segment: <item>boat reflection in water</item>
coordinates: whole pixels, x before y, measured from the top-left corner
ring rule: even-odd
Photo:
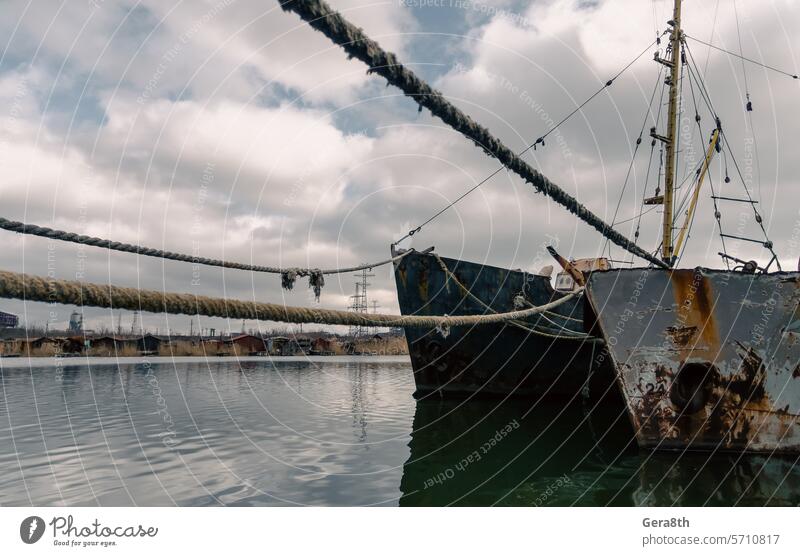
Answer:
[[[597,405],[578,402],[568,405],[513,399],[498,401],[472,399],[469,403],[455,400],[422,400],[417,402],[410,447],[411,453],[402,473],[400,506],[437,506],[452,505],[475,506],[500,505],[523,506],[590,506],[743,505],[748,506],[800,504],[800,475],[793,470],[795,458],[761,455],[714,454],[694,452],[660,453],[638,450],[627,416],[620,405],[607,403]]]

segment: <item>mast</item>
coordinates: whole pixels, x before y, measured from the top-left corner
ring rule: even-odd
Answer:
[[[667,135],[665,139],[666,161],[663,204],[662,247],[662,260],[671,266],[674,259],[672,231],[673,219],[673,198],[675,178],[678,98],[680,86],[680,46],[682,38],[681,23],[681,0],[675,0],[673,17],[671,21],[672,29],[670,38],[671,50],[671,57],[668,64],[670,68],[669,99],[669,115]]]

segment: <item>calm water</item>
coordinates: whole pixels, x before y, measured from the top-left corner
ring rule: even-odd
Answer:
[[[639,453],[631,444],[625,417],[610,409],[602,411],[580,404],[568,406],[520,401],[414,401],[410,363],[404,358],[358,358],[207,360],[196,358],[137,360],[0,360],[0,505],[492,505],[751,505],[800,503],[800,466],[794,468],[795,459],[777,458]]]

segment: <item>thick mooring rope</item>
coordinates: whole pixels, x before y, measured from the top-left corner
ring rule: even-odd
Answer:
[[[471,140],[488,154],[498,159],[504,166],[513,171],[534,187],[539,192],[543,193],[593,227],[612,242],[659,267],[667,267],[667,264],[629,240],[563,190],[517,156],[487,130],[445,99],[441,93],[435,90],[400,63],[394,54],[384,51],[379,44],[371,39],[360,29],[351,24],[322,0],[279,0],[282,10],[295,12],[311,26],[342,47],[349,56],[361,60],[369,66],[368,73],[377,73],[418,103],[421,111],[423,107]]]
[[[249,264],[199,257],[104,239],[13,221],[0,217],[0,229],[57,240],[141,255],[197,264],[257,272],[279,274],[282,278],[282,288],[291,290],[297,277],[309,277],[309,287],[313,288],[317,299],[324,284],[323,275],[355,272],[370,269],[398,261],[413,251],[413,248],[394,257],[377,262],[350,267],[331,269],[292,267],[284,268]]]
[[[435,328],[442,330],[450,327],[504,323],[509,321],[526,318],[557,307],[582,291],[577,291],[553,302],[534,308],[497,314],[454,316],[393,315],[389,314],[368,314],[337,310],[286,306],[278,304],[207,297],[190,294],[182,294],[62,280],[5,271],[0,271],[0,297],[52,303],[175,314],[296,323],[313,323],[333,325]]]

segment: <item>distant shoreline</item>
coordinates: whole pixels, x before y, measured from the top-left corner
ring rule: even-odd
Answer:
[[[208,337],[202,336],[161,336],[145,333],[141,335],[76,335],[60,334],[56,335],[6,338],[0,342],[0,355],[3,359],[22,357],[42,358],[121,357],[184,357],[189,356],[215,358],[230,356],[246,356],[269,357],[355,355],[373,356],[382,355],[403,355],[409,353],[405,335],[391,334],[378,334],[352,337],[332,335],[300,334],[288,336],[240,334]]]
[[[0,368],[26,367],[31,364],[56,368],[58,367],[80,365],[89,362],[93,364],[144,364],[161,365],[173,362],[190,363],[195,362],[199,363],[230,362],[324,362],[385,362],[410,363],[409,355],[342,355],[322,356],[318,355],[308,356],[154,356],[124,356],[117,357],[89,356],[83,355],[79,357],[28,356],[14,357],[0,357]]]

